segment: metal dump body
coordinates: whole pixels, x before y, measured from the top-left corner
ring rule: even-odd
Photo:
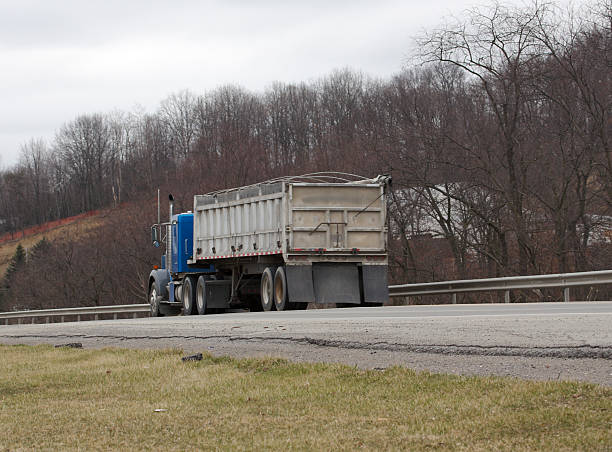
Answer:
[[[317,183],[280,180],[194,197],[194,224],[193,263],[203,260],[262,255],[281,254],[285,257],[291,254],[325,254],[329,255],[386,254],[386,214],[384,194],[384,182],[377,179],[340,183]]]

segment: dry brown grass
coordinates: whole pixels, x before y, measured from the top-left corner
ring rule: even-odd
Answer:
[[[62,225],[48,231],[38,233],[6,242],[0,244],[0,280],[4,275],[9,263],[19,243],[26,249],[31,248],[42,239],[45,238],[50,241],[63,240],[68,237],[71,238],[82,238],[98,229],[103,224],[104,220],[103,213],[102,215],[82,218],[72,223]],[[15,237],[19,237],[18,233]]]
[[[182,363],[180,351],[80,350],[17,346],[0,346],[0,450],[44,449],[61,450],[354,450],[358,449],[377,450],[612,450],[612,390],[594,385],[563,382],[528,382],[513,379],[445,376],[394,368],[386,371],[364,371],[342,365],[292,364],[280,359],[238,360],[205,356],[201,362]]]

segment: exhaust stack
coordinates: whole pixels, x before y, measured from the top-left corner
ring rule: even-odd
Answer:
[[[172,238],[172,229],[174,198],[172,194],[169,194],[169,223],[167,227],[166,240],[166,263],[168,271],[171,272],[172,270],[172,245],[173,247]]]

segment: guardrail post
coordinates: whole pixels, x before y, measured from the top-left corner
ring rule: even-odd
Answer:
[[[31,323],[34,324],[35,322],[35,317],[32,317]]]
[[[136,319],[138,318],[138,313],[134,312],[133,314],[133,318]]]
[[[60,322],[63,323],[64,323],[64,318],[63,314],[60,318]]]
[[[48,324],[50,320],[50,317],[48,316],[46,317],[45,318],[45,323],[46,323]]]
[[[97,314],[94,315],[94,320],[99,320],[99,315]]]
[[[458,294],[454,293],[453,292],[452,297],[451,303],[453,304],[457,304],[457,295]]]
[[[77,322],[80,322],[81,320],[81,316],[79,313],[77,316]]]
[[[22,323],[22,319],[20,318],[18,318],[18,324],[20,325]]]
[[[117,313],[114,313],[113,315],[113,319],[116,320],[117,320]]]
[[[569,287],[565,287],[563,290],[564,303],[565,302],[569,302],[570,300],[570,296]]]
[[[504,302],[506,303],[510,303],[510,291],[508,290],[507,289],[504,293]]]

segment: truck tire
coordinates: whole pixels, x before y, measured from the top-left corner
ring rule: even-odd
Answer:
[[[206,278],[200,275],[197,281],[196,292],[196,302],[197,314],[202,315],[206,314],[210,311],[207,307],[206,298]]]
[[[160,311],[159,295],[159,291],[155,282],[152,283],[149,289],[149,295],[150,311],[151,317],[159,317],[164,315]]]
[[[184,280],[182,290],[183,315],[191,315],[196,313],[195,305],[195,278],[190,276],[186,276]]]
[[[280,266],[276,270],[274,278],[274,302],[275,306],[278,311],[290,310],[294,308],[293,304],[288,301],[287,280],[285,272],[284,267]]]
[[[261,305],[264,311],[270,311],[275,309],[274,296],[274,279],[271,267],[267,267],[264,271],[261,278],[260,292],[261,298]]]

